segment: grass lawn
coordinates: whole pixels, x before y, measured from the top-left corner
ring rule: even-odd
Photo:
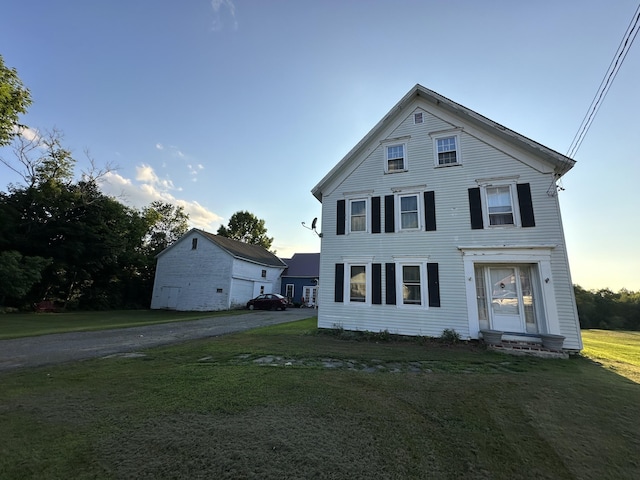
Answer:
[[[637,478],[640,467],[640,384],[631,380],[640,374],[636,351],[620,359],[617,347],[606,347],[597,361],[582,356],[560,361],[506,356],[471,345],[450,346],[404,342],[359,342],[315,333],[314,318],[233,335],[148,350],[138,358],[108,358],[0,374],[0,479],[70,478],[227,479],[370,479],[374,478],[493,479],[628,479]],[[603,338],[615,345],[633,340],[634,334],[622,334],[613,341],[608,332],[591,331],[584,337],[587,353]],[[615,361],[625,365],[625,377],[609,366]]]
[[[161,310],[129,310],[125,311],[42,313],[14,313],[0,315],[0,340],[21,337],[80,331],[92,331],[140,326],[181,321],[194,320],[222,315],[247,313],[247,311],[239,310],[219,312],[181,312]]]

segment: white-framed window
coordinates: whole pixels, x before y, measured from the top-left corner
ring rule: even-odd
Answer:
[[[295,292],[294,288],[294,284],[286,284],[285,296],[288,298],[293,299],[294,297]]]
[[[514,180],[513,182],[501,184],[493,184],[481,185],[482,197],[483,217],[484,225],[490,227],[507,227],[520,226],[520,218],[518,208],[515,208],[518,204],[516,184]]]
[[[428,308],[427,295],[427,271],[425,258],[396,258],[396,281],[397,303],[398,307],[417,308],[415,307]]]
[[[399,172],[407,170],[406,145],[405,143],[396,143],[390,144],[384,146],[385,156],[385,172],[390,173]]]
[[[367,232],[367,199],[353,199],[349,201],[349,218],[350,232]]]
[[[401,194],[397,196],[398,212],[398,226],[400,231],[405,230],[418,230],[421,228],[420,215],[421,208],[420,195],[417,193],[412,193],[410,194]]]
[[[349,277],[349,302],[367,303],[367,265],[349,265],[348,273]]]
[[[457,129],[455,132],[448,131],[435,134],[431,134],[434,142],[434,148],[435,166],[442,166],[459,165],[462,163],[462,159],[460,145],[460,137]]]
[[[422,112],[415,112],[414,115],[414,124],[423,124],[424,121],[423,114]]]
[[[344,263],[343,294],[344,302],[354,306],[363,305],[370,305],[372,300],[372,263],[373,257],[359,257],[343,258]]]
[[[422,298],[422,284],[421,265],[402,265],[402,303],[405,305],[420,305],[423,303]]]

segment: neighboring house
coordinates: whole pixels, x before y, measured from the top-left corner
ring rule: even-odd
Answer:
[[[508,332],[507,339],[533,339],[543,333],[564,335],[564,349],[581,350],[582,344],[559,207],[556,182],[576,163],[571,159],[510,130],[418,84],[313,188],[312,193],[322,204],[322,235],[318,326],[322,328],[380,331],[409,335],[440,336],[444,329],[453,329],[466,339],[478,339],[480,329],[494,329]]]
[[[319,284],[319,271],[320,253],[295,253],[291,259],[281,259],[288,266],[282,275],[281,290],[282,295],[289,298],[295,303],[301,303],[307,306],[317,307],[317,295]]]
[[[248,244],[196,229],[192,229],[158,255],[151,307],[153,309],[168,309],[190,311],[205,311],[222,310],[245,307],[247,301],[263,293],[272,293],[280,290],[280,277],[286,266],[279,258],[262,247]]]

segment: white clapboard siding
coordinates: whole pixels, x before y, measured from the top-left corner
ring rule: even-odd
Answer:
[[[355,149],[313,191],[322,201],[322,234],[318,325],[322,328],[341,327],[347,329],[377,331],[386,330],[397,334],[439,336],[445,328],[454,329],[465,338],[477,338],[477,331],[472,331],[466,283],[476,280],[466,278],[461,247],[486,246],[495,250],[502,246],[544,246],[550,253],[551,276],[543,287],[556,297],[549,317],[555,318],[552,328],[566,337],[565,348],[579,350],[582,346],[557,196],[555,190],[554,168],[546,159],[468,123],[465,118],[458,118],[417,96],[400,114],[391,115],[371,132],[377,133]],[[382,286],[386,284],[384,264],[402,256],[411,257],[419,254],[425,261],[439,264],[440,307],[411,307],[384,304],[384,287],[382,305],[334,302],[335,266],[356,258],[382,264]],[[478,187],[478,180],[509,177],[515,183],[530,185],[536,225],[531,228],[509,227],[472,230],[470,224],[468,189]],[[433,191],[435,195],[437,231],[384,233],[384,197],[398,190],[412,187],[418,192]],[[372,234],[369,215],[368,232],[348,233],[348,198],[367,198],[369,211],[372,197],[381,197],[382,233]],[[433,139],[428,133],[453,129],[460,139],[462,165],[435,167]],[[385,143],[393,140],[406,143],[408,172],[385,174]],[[337,201],[347,199],[346,235],[336,235]],[[424,122],[416,125],[413,121],[414,111],[422,111]]]
[[[196,229],[192,229],[158,256],[151,306],[152,309],[171,309],[187,311],[209,311],[224,310],[244,307],[247,301],[256,296],[262,290],[266,293],[280,290],[279,279],[285,265],[279,267],[262,264],[236,257],[212,241],[209,235]],[[197,240],[196,248],[193,248],[193,239]]]

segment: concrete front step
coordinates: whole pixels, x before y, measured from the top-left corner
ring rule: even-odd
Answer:
[[[570,355],[566,352],[561,350],[551,350],[543,347],[541,343],[534,342],[518,341],[502,340],[501,345],[487,345],[487,349],[508,354],[526,356],[534,356],[542,358],[555,358],[568,359]]]

